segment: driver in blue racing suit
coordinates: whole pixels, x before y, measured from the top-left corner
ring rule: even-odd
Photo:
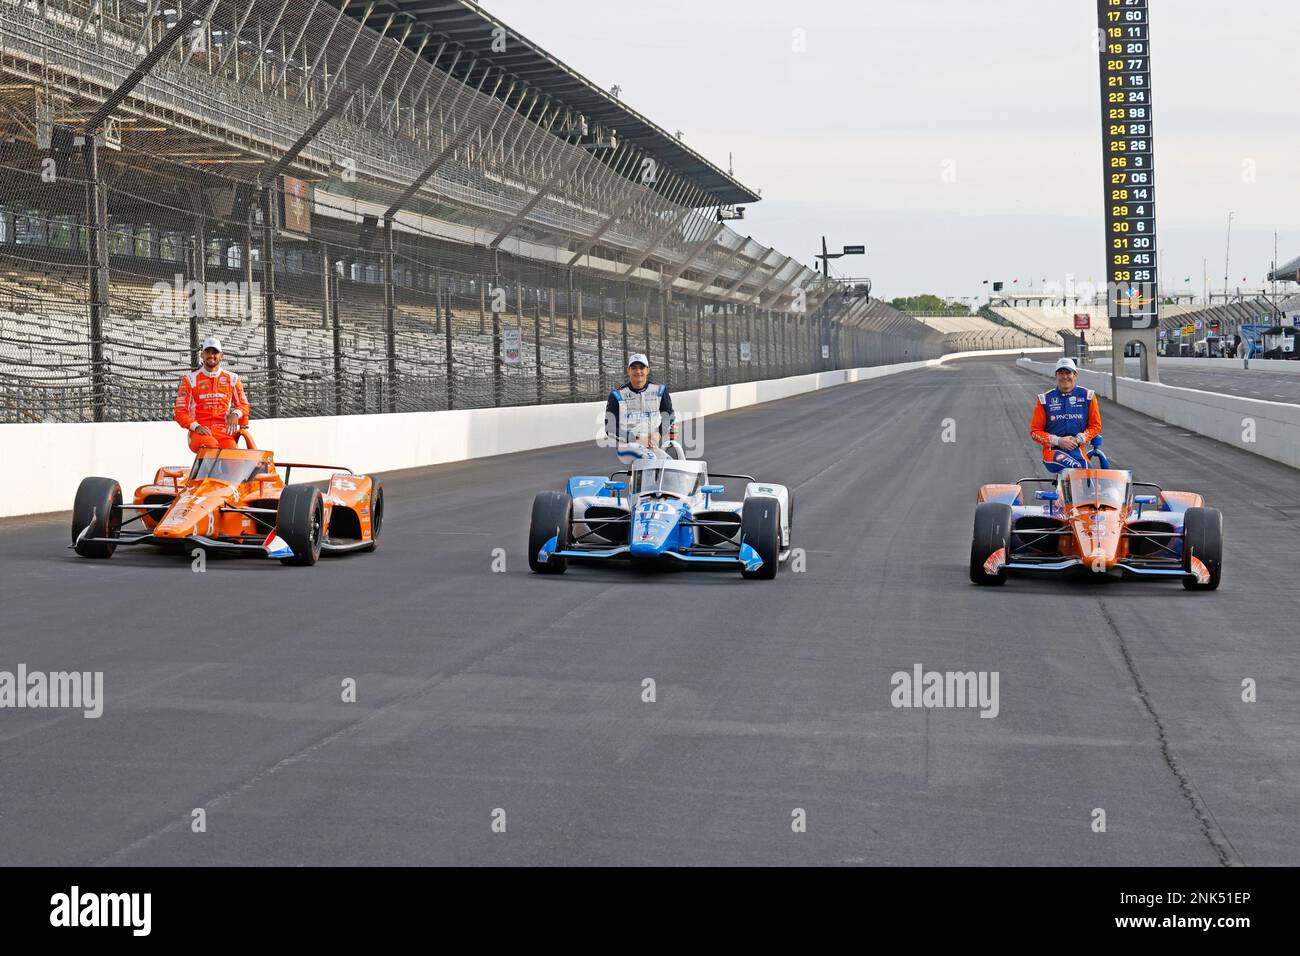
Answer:
[[[641,458],[664,457],[676,452],[675,457],[682,457],[680,446],[675,440],[677,436],[672,400],[666,385],[649,382],[649,360],[644,353],[633,353],[629,358],[627,367],[628,381],[611,391],[606,405],[606,433],[617,442],[617,456],[626,464]]]
[[[1088,388],[1076,387],[1077,367],[1073,359],[1062,357],[1055,365],[1056,388],[1038,395],[1031,420],[1030,433],[1032,439],[1043,446],[1043,462],[1048,471],[1054,474],[1068,468],[1089,468],[1083,448],[1101,433],[1102,425],[1096,393]]]

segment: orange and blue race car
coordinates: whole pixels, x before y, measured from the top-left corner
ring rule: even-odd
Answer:
[[[979,490],[969,567],[970,580],[977,585],[1003,585],[1011,572],[1068,572],[1095,576],[1165,578],[1177,579],[1189,590],[1217,590],[1221,578],[1223,554],[1222,514],[1206,505],[1200,493],[1165,490],[1153,483],[1135,481],[1130,471],[1112,467],[1099,448],[1101,437],[1094,437],[1087,467],[1066,468],[1053,478],[1023,478],[1012,484],[986,484]],[[1035,492],[1035,503],[1025,501],[1028,485],[1051,485]]]
[[[119,546],[145,544],[189,552],[194,549],[277,558],[285,565],[314,565],[322,553],[376,550],[384,515],[384,492],[379,480],[337,466],[278,462],[270,450],[256,448],[246,428],[240,434],[247,447],[231,449],[206,448],[199,451],[191,467],[167,466],[158,469],[153,482],[137,488],[130,503],[124,502],[120,484],[112,478],[88,477],[82,480],[76,494],[72,518],[72,549],[83,558],[110,558]],[[287,484],[293,468],[334,471],[323,491],[311,483]]]

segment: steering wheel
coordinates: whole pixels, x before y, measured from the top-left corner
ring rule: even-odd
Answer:
[[[1084,455],[1086,461],[1090,461],[1095,458],[1100,461],[1100,467],[1107,470],[1111,467],[1107,457],[1101,450],[1102,436],[1098,435],[1092,439],[1091,446],[1091,452]]]

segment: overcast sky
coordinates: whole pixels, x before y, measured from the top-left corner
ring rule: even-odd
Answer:
[[[830,244],[866,243],[869,255],[838,262],[842,274],[869,275],[884,297],[928,291],[949,295],[977,295],[985,278],[1021,282],[1102,279],[1104,265],[1099,81],[1092,0],[550,0],[484,0],[483,7],[605,89],[619,83],[625,101],[725,169],[732,152],[736,177],[764,195],[734,227],[809,264],[824,232]],[[1230,285],[1261,286],[1273,256],[1274,229],[1282,262],[1300,255],[1300,8],[1297,0],[1151,0],[1158,229],[1164,287],[1201,291],[1204,259],[1214,291],[1223,289],[1227,213],[1233,210]]]

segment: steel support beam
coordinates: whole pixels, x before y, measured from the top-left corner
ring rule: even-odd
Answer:
[[[300,100],[305,100],[309,89],[315,77],[316,71],[321,63],[324,56],[344,14],[347,4],[340,4],[335,18],[323,41],[319,45],[317,54],[310,66],[305,72],[299,93],[295,98],[295,104]],[[371,8],[368,8],[363,19],[368,19]]]
[[[509,221],[489,244],[489,248],[495,249],[499,247],[501,243],[516,227],[522,223],[538,204],[567,178],[584,155],[580,153],[565,161],[557,172],[536,192],[519,212]]]
[[[84,135],[93,136],[102,124],[182,37],[191,30],[189,18],[179,18],[176,22],[113,92],[86,122],[83,128]],[[208,0],[201,18],[206,20],[218,0]]]
[[[282,70],[269,89],[269,95],[273,97],[278,93],[280,87],[287,78],[290,64],[296,56],[300,45],[308,26],[318,10],[321,0],[314,0],[312,8],[302,19],[302,23],[292,43],[286,53]]]
[[[725,223],[717,223],[693,249],[686,260],[670,275],[663,279],[664,287],[670,290],[673,284],[696,260],[725,227]]]
[[[682,222],[691,211],[691,207],[686,207],[674,218],[664,224],[653,236],[646,248],[639,254],[637,259],[629,265],[622,275],[624,279],[628,278],[647,261],[666,236]]]
[[[581,243],[567,264],[567,267],[572,268],[580,258],[588,254],[591,250],[619,218],[631,210],[647,193],[644,187],[636,186],[625,197],[615,210],[600,226],[592,235]]]
[[[754,260],[734,283],[728,291],[729,295],[734,295],[738,293],[741,287],[748,278],[766,259],[769,254],[773,251],[771,247],[765,247],[763,253]]]
[[[401,53],[405,48],[405,44],[414,27],[414,21],[408,21],[405,31],[395,47],[387,67],[377,81],[374,95],[363,109],[359,124],[364,124],[371,112],[382,96],[383,86],[386,82]],[[416,56],[418,57],[430,37],[427,32]]]
[[[707,290],[723,271],[742,251],[753,239],[747,236],[736,248],[727,253],[719,263],[717,267],[702,283],[699,291],[701,295]]]
[[[487,123],[471,127],[466,127],[435,156],[434,160],[410,183],[402,193],[383,214],[385,219],[391,219],[447,161],[457,149],[464,145],[467,140],[477,132],[486,128]]]
[[[279,25],[283,17],[290,0],[282,0],[281,5],[271,26],[265,33],[265,42],[269,43],[272,36]],[[237,88],[240,89],[246,84],[253,74],[251,69],[239,83]],[[265,56],[264,49],[259,49],[258,54],[259,58]]]
[[[753,296],[755,303],[761,306],[763,297],[767,290],[771,285],[772,281],[776,279],[780,273],[789,263],[793,261],[793,257],[787,256],[783,262],[777,267],[773,271],[763,283],[756,291]]]

